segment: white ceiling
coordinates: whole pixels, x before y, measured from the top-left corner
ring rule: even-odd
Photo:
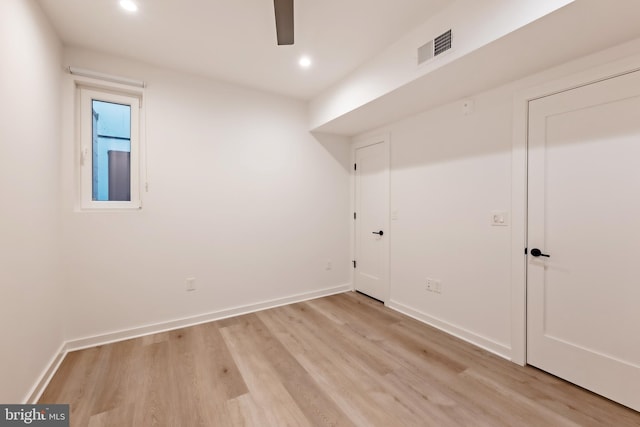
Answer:
[[[140,10],[135,14],[126,13],[119,6],[119,0],[38,0],[66,45],[91,49],[132,58],[157,65],[233,82],[302,99],[309,99],[339,80],[363,62],[454,1],[450,0],[295,0],[295,46],[276,46],[273,0],[136,0]],[[310,69],[303,70],[296,63],[302,54],[310,55],[314,63]]]

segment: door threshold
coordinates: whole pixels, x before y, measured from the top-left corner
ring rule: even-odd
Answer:
[[[381,300],[366,294],[367,293],[360,292],[362,291],[355,290],[355,292],[368,298],[380,303],[384,305],[384,301]]]

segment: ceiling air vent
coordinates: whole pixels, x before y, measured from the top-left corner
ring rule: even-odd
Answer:
[[[442,53],[452,48],[452,31],[450,30],[445,33],[435,38],[434,43],[434,56],[437,56]]]
[[[439,36],[423,45],[418,48],[418,65],[419,65],[443,53],[448,50],[452,48],[452,30],[448,30],[448,31]]]

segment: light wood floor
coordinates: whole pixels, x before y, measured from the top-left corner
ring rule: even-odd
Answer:
[[[70,403],[72,426],[180,426],[373,426],[640,426],[640,414],[530,367],[520,367],[386,308],[377,302],[355,293],[346,293],[183,329],[69,353],[39,403]]]

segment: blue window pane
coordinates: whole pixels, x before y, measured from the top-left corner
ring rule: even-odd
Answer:
[[[130,105],[124,105],[95,100],[92,101],[93,112],[93,189],[92,193],[94,201],[131,201],[130,188],[131,110]]]

